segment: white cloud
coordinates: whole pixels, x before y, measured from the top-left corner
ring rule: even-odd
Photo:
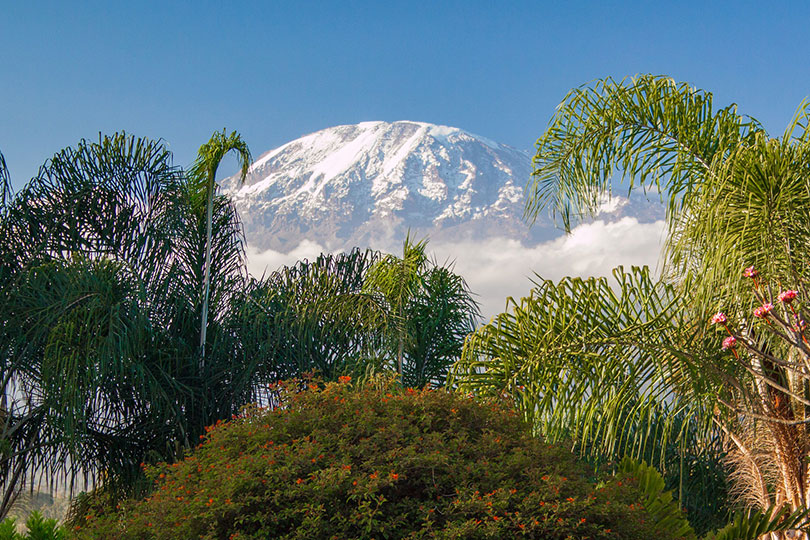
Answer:
[[[506,298],[511,296],[516,299],[528,295],[535,273],[546,279],[558,280],[565,276],[607,276],[617,266],[647,265],[654,269],[657,265],[666,230],[664,221],[641,223],[635,218],[626,217],[611,223],[599,220],[577,226],[571,234],[534,246],[527,246],[516,240],[504,238],[491,238],[478,242],[429,242],[428,251],[440,264],[448,260],[455,261],[455,272],[464,277],[481,304],[482,314],[486,320],[504,310]],[[323,247],[312,241],[306,240],[287,254],[271,250],[260,252],[248,249],[248,267],[251,273],[258,277],[265,271],[270,272],[283,265],[290,265],[304,258],[313,259],[323,251]],[[401,252],[401,244],[390,246],[371,246],[395,253]]]
[[[486,320],[504,310],[506,298],[511,296],[517,299],[527,295],[532,287],[531,279],[536,279],[535,273],[546,279],[558,280],[566,276],[608,276],[613,268],[622,264],[628,268],[633,265],[656,267],[665,235],[665,222],[639,223],[636,218],[626,217],[611,224],[601,220],[578,226],[570,234],[536,246],[527,246],[516,240],[492,238],[481,242],[467,242],[428,245],[438,260],[455,259],[455,271],[466,279],[471,289],[479,295],[483,315]]]
[[[616,212],[624,207],[629,203],[629,199],[619,196],[610,196],[605,193],[600,199],[596,215],[609,214]]]
[[[261,277],[264,273],[268,274],[278,269],[283,266],[292,266],[297,262],[304,259],[313,260],[326,250],[319,243],[305,239],[298,246],[288,253],[285,253],[273,250],[259,251],[249,245],[246,250],[248,271],[257,278]]]

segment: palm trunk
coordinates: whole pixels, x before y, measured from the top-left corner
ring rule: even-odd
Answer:
[[[205,354],[206,336],[208,317],[208,309],[210,290],[210,274],[212,242],[212,223],[214,184],[213,178],[209,176],[207,199],[206,243],[205,248],[205,255],[204,278],[203,284],[204,290],[202,309],[201,327],[200,336],[201,362],[200,368],[204,370],[205,364]]]
[[[400,382],[402,382],[403,368],[403,351],[404,347],[403,340],[401,334],[399,338],[398,349],[398,373],[400,377]]]

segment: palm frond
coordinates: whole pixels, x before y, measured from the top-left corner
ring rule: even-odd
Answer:
[[[624,455],[653,458],[662,463],[666,443],[689,433],[699,438],[712,430],[702,414],[711,404],[710,374],[695,360],[701,357],[694,348],[703,346],[696,337],[684,342],[682,335],[682,300],[672,287],[651,278],[648,269],[633,268],[629,273],[618,267],[614,272],[615,284],[605,279],[564,278],[559,284],[540,280],[530,296],[516,302],[510,299],[511,309],[467,337],[461,359],[453,367],[447,382],[462,391],[496,396],[504,393],[514,397],[516,407],[541,435],[553,440],[571,439],[582,449],[595,456]],[[672,433],[676,418],[680,418],[680,433]],[[658,455],[650,455],[651,448],[658,448]]]
[[[7,204],[13,197],[13,193],[10,176],[5,159],[1,151],[0,154],[0,213],[4,209]]]
[[[801,531],[806,532],[809,526],[808,519],[810,509],[801,508],[791,512],[790,507],[785,506],[780,509],[774,507],[763,510],[754,510],[746,512],[739,512],[735,515],[734,520],[725,527],[704,537],[704,540],[758,540],[772,533],[791,531]]]
[[[763,128],[756,120],[738,115],[734,105],[715,111],[711,94],[662,76],[643,75],[619,81],[609,78],[572,90],[564,99],[543,136],[538,140],[533,175],[527,189],[526,219],[533,222],[546,207],[561,218],[567,231],[580,214],[595,214],[602,196],[610,193],[610,179],[618,171],[629,178],[631,191],[636,181],[643,190],[653,188],[667,196],[670,214],[674,216],[694,189],[695,180],[708,175],[713,163]]]
[[[671,532],[673,535],[685,538],[694,538],[696,534],[681,512],[671,492],[665,490],[665,480],[656,469],[649,466],[646,462],[635,460],[626,456],[619,464],[619,471],[633,477],[637,481],[645,510],[649,513],[659,529]]]

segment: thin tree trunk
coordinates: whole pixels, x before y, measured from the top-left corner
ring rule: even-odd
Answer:
[[[200,339],[201,357],[201,371],[205,366],[205,354],[206,336],[208,317],[208,309],[210,290],[210,278],[212,231],[212,222],[214,185],[213,178],[209,177],[207,200],[206,242],[205,251],[204,282],[204,293],[202,307],[202,313]]]
[[[398,372],[400,376],[400,380],[402,383],[403,367],[403,351],[404,347],[403,340],[401,334],[399,338],[398,349]]]

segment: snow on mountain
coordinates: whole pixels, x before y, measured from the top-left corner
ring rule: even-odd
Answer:
[[[461,246],[497,266],[520,264],[523,277],[544,269],[523,266],[542,262],[592,237],[604,254],[583,266],[581,246],[572,251],[580,258],[574,271],[591,271],[605,264],[639,264],[639,260],[622,261],[620,248],[615,245],[617,230],[623,238],[637,224],[661,223],[661,206],[634,195],[631,200],[619,196],[605,201],[596,221],[567,239],[560,240],[561,232],[548,217],[530,227],[523,221],[524,189],[531,174],[531,154],[455,128],[418,122],[400,121],[337,126],[307,135],[263,154],[251,166],[245,183],[240,185],[235,176],[222,181],[222,188],[232,196],[244,225],[250,253],[287,254],[287,259],[272,261],[290,263],[292,257],[315,256],[320,250],[331,251],[370,247],[397,253],[408,230],[417,238],[427,236],[439,259],[458,258],[459,267],[481,270],[475,260],[467,261],[452,248]],[[475,245],[498,251],[498,246],[509,247],[517,259],[507,261],[504,254],[476,252]],[[652,244],[646,239],[633,250],[648,253]],[[514,246],[529,250],[534,254],[522,260]],[[465,276],[474,286],[475,276]],[[499,291],[499,304],[506,295]]]
[[[408,228],[418,235],[428,234],[436,240],[460,235],[471,239],[497,230],[514,238],[528,238],[530,231],[520,220],[523,202],[522,191],[531,170],[531,157],[527,153],[454,128],[404,121],[391,123],[373,122],[333,127],[300,138],[262,155],[251,167],[245,185],[239,186],[234,178],[224,181],[223,186],[234,198],[246,230],[249,243],[257,249],[290,250],[306,239],[316,239],[329,249],[401,242]]]

